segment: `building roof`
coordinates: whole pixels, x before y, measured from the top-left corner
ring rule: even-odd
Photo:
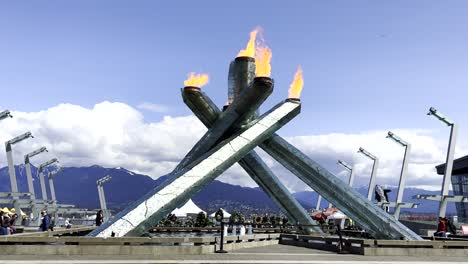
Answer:
[[[452,172],[452,175],[464,174],[468,174],[468,155],[454,160]],[[437,173],[443,175],[445,170],[445,163],[437,166],[436,167]]]

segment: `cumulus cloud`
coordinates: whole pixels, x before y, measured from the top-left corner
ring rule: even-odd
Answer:
[[[127,104],[121,103],[101,102],[90,109],[70,104],[61,104],[43,111],[31,113],[13,111],[14,118],[0,122],[0,140],[5,141],[27,131],[31,131],[35,137],[19,143],[13,147],[16,164],[23,160],[23,155],[42,146],[46,146],[49,150],[48,155],[56,156],[64,166],[87,166],[95,164],[111,167],[123,167],[157,177],[169,172],[206,130],[200,122],[193,116],[177,117],[166,116],[158,122],[152,123],[145,123],[141,113]],[[4,152],[0,152],[0,164],[6,165]],[[47,157],[42,155],[34,158],[40,162]]]
[[[158,113],[165,113],[169,112],[169,107],[161,104],[150,103],[148,102],[143,102],[138,105],[137,108],[151,112]]]
[[[92,109],[70,104],[61,104],[39,112],[27,112],[13,111],[14,118],[0,121],[0,140],[5,141],[30,130],[36,138],[29,139],[14,146],[14,156],[17,164],[22,162],[24,154],[43,146],[47,146],[50,152],[34,158],[33,163],[39,163],[56,156],[64,166],[88,166],[96,164],[107,167],[122,167],[157,178],[171,171],[207,129],[194,116],[164,117],[156,122],[145,122],[141,112],[127,104],[115,102],[104,102],[96,104]],[[321,135],[294,136],[286,139],[300,149],[306,154],[347,182],[348,173],[336,164],[337,159],[341,159],[350,164],[354,164],[356,169],[356,186],[367,185],[373,161],[355,152],[360,146],[380,158],[376,184],[397,185],[404,148],[385,138],[387,131],[381,130],[350,134],[333,133]],[[447,141],[441,142],[432,137],[433,132],[414,129],[395,129],[394,133],[412,144],[407,184],[409,186],[439,189],[442,177],[436,174],[434,167],[444,161]],[[309,190],[305,185],[260,149],[260,154],[288,188],[292,191]],[[257,186],[237,164],[219,178],[229,183],[252,187]],[[5,153],[0,150],[0,165],[6,166]],[[466,153],[466,149],[456,148],[457,157]]]

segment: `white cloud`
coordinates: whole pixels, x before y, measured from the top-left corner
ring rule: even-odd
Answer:
[[[43,111],[32,113],[13,111],[14,118],[6,120],[0,122],[0,141],[5,141],[27,131],[31,131],[35,138],[20,143],[14,146],[15,164],[23,160],[23,155],[44,145],[49,149],[49,154],[34,157],[33,162],[38,163],[53,156],[57,157],[64,166],[86,166],[94,164],[111,167],[122,167],[158,177],[169,172],[206,130],[194,116],[178,117],[165,116],[161,121],[154,123],[145,123],[141,113],[128,105],[121,103],[102,102],[89,109],[80,106],[68,104],[61,104]],[[0,151],[0,164],[6,166],[5,153]]]
[[[151,112],[158,113],[165,113],[169,112],[169,107],[164,105],[152,103],[147,102],[143,102],[137,106],[137,108]]]
[[[33,163],[39,163],[56,156],[64,166],[87,166],[96,164],[108,167],[124,167],[130,170],[149,175],[155,178],[170,172],[203,134],[207,129],[193,116],[172,117],[166,115],[159,122],[145,123],[142,113],[127,104],[114,102],[101,102],[90,109],[70,104],[61,104],[43,111],[30,113],[13,111],[14,118],[0,121],[0,141],[5,141],[27,131],[31,131],[35,137],[14,146],[14,156],[17,164],[22,162],[24,154],[42,146],[47,146],[50,152],[34,158]],[[294,136],[286,139],[306,154],[346,181],[347,173],[336,164],[337,159],[341,159],[350,164],[355,164],[357,172],[355,183],[357,187],[367,185],[372,164],[370,160],[356,152],[359,147],[363,147],[381,159],[376,183],[380,184],[397,185],[404,148],[385,138],[387,130],[350,134],[333,133],[322,135]],[[404,129],[395,129],[394,133],[412,144],[412,148],[407,182],[408,186],[438,189],[442,178],[436,174],[434,166],[444,162],[446,147],[446,142],[441,142],[434,139],[431,131]],[[264,152],[259,150],[260,154],[288,188],[293,191],[307,190],[306,185],[297,179]],[[256,185],[239,166],[235,165],[219,178],[226,182],[251,187]],[[0,165],[6,166],[5,152],[0,150]],[[457,148],[456,157],[466,154],[466,149]]]

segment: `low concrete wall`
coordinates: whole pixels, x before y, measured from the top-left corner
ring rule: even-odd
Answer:
[[[110,238],[76,237],[47,237],[5,236],[0,238],[0,255],[105,255],[142,255],[155,256],[160,255],[201,254],[213,253],[218,249],[219,237],[175,237],[171,238],[167,237],[156,238],[134,237]],[[224,249],[229,251],[238,249],[278,244],[280,234],[254,234],[256,235],[236,236],[229,236],[225,237]]]
[[[464,240],[428,240],[418,241],[396,240],[378,240],[362,239],[348,238],[344,237],[342,241],[343,243],[343,251],[348,253],[372,256],[468,256],[468,241]],[[337,252],[339,240],[338,237],[313,236],[297,235],[281,235],[280,244],[318,249]]]

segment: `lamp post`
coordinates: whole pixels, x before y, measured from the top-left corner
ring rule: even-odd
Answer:
[[[379,160],[378,158],[367,151],[361,147],[360,147],[358,151],[358,153],[360,153],[373,160],[373,165],[370,180],[369,182],[368,193],[367,197],[370,202],[372,199],[372,195],[374,188],[375,179],[377,171]]]
[[[11,118],[13,117],[10,112],[9,110],[5,110],[1,112],[0,113],[0,120],[6,119],[7,118]]]
[[[394,134],[393,132],[389,131],[387,136],[385,137],[391,139],[395,142],[404,147],[405,147],[405,151],[401,170],[396,200],[394,215],[396,219],[399,219],[400,212],[402,204],[403,195],[407,176],[406,175],[408,164],[408,157],[411,150],[411,144],[410,144]]]
[[[45,206],[47,206],[48,200],[45,182],[43,172],[44,168],[58,162],[59,161],[55,158],[41,164],[38,169],[38,173],[40,181],[42,198]]]
[[[17,183],[16,174],[13,161],[12,145],[16,144],[24,140],[29,138],[33,138],[31,132],[27,132],[25,133],[5,142],[6,154],[8,163],[9,173],[10,178],[11,190],[13,194],[13,201],[16,213],[18,214],[18,220],[16,220],[20,223],[22,222],[22,218],[20,206],[18,199],[18,198],[14,193],[18,193],[18,188]],[[6,114],[2,114],[5,116],[10,116],[12,115]]]
[[[426,115],[431,115],[435,117],[447,125],[451,127],[449,140],[447,153],[446,160],[445,169],[442,186],[441,195],[441,200],[439,206],[439,217],[445,217],[446,212],[446,208],[448,200],[445,199],[449,192],[449,184],[451,183],[451,179],[453,163],[456,141],[458,127],[455,123],[444,116],[433,107],[431,107]]]
[[[33,214],[33,219],[37,214],[38,216],[38,209],[36,205],[35,197],[35,193],[33,183],[33,181],[31,169],[30,158],[31,158],[35,156],[48,151],[45,146],[40,148],[30,153],[29,153],[24,156],[24,163],[26,168],[26,172],[28,185],[28,190],[31,195],[30,194],[31,206],[31,211]]]
[[[354,177],[355,173],[354,166],[351,166],[347,164],[341,160],[338,160],[337,164],[341,165],[342,166],[351,172],[349,177],[348,184],[351,188],[352,186],[354,181]]]
[[[58,208],[55,190],[53,179],[53,177],[63,169],[64,168],[60,167],[54,171],[48,173],[49,186],[51,194],[52,204],[52,205],[54,212],[54,217],[55,221],[58,221]]]
[[[97,185],[98,192],[101,209],[103,210],[104,218],[104,222],[108,220],[109,216],[108,212],[107,207],[104,190],[103,188],[103,184],[113,178],[109,175],[108,175],[104,177],[99,179],[96,181]]]

